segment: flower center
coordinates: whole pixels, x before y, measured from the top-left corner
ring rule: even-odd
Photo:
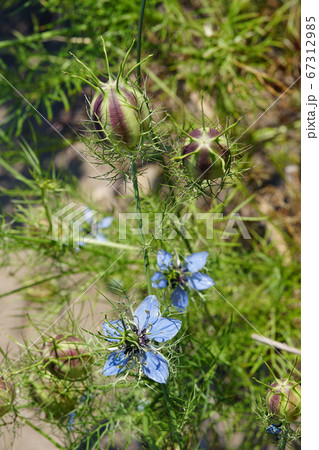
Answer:
[[[179,285],[183,286],[186,282],[187,278],[184,273],[186,269],[183,269],[181,265],[179,266],[173,266],[173,267],[170,271],[164,272],[164,276],[165,276],[171,288],[175,288]]]
[[[133,355],[141,353],[142,349],[142,348],[146,346],[150,340],[147,335],[147,329],[143,329],[142,331],[139,331],[137,326],[134,324],[130,324],[130,328],[125,337],[124,343],[125,347],[125,353],[128,354],[133,354]]]

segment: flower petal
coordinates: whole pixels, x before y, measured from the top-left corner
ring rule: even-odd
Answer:
[[[155,272],[152,277],[151,279],[152,283],[152,287],[157,288],[164,288],[168,286],[168,282],[164,275],[160,272]]]
[[[108,341],[113,342],[118,342],[120,341],[121,335],[124,330],[121,320],[117,320],[113,321],[108,322],[110,323],[104,322],[102,326],[105,335]]]
[[[72,412],[68,415],[67,430],[67,431],[71,431],[74,427],[74,421],[76,414],[74,410],[73,412]]]
[[[197,272],[192,275],[188,278],[188,282],[190,286],[194,289],[199,290],[203,290],[213,286],[216,283],[208,275]]]
[[[186,258],[186,262],[185,267],[186,271],[191,272],[197,272],[203,268],[205,266],[209,253],[205,251],[206,252],[203,252],[195,253],[187,257]]]
[[[173,259],[172,255],[168,252],[164,250],[160,249],[158,252],[157,257],[157,264],[158,266],[162,271],[169,270],[173,267]]]
[[[158,342],[164,342],[172,338],[177,334],[181,327],[182,322],[180,320],[164,318],[160,317],[150,329],[149,334],[148,332],[150,338]]]
[[[96,240],[102,242],[108,241],[107,240],[107,239],[102,233],[98,232],[95,237]]]
[[[179,286],[172,292],[171,296],[171,300],[173,304],[176,308],[185,309],[187,306],[189,301],[187,292]]]
[[[149,326],[148,325],[155,323],[159,317],[159,304],[155,295],[150,295],[145,298],[135,311],[134,316],[134,321],[138,328],[140,332]]]
[[[105,229],[110,227],[114,219],[113,217],[109,216],[105,217],[97,224],[97,229]]]
[[[84,246],[85,244],[85,242],[83,241],[78,241],[77,243],[77,247],[74,247],[74,249],[77,253],[78,252],[80,251],[80,247]]]
[[[91,210],[91,209],[87,207],[84,211],[83,214],[84,218],[86,222],[86,223],[90,224],[92,221],[92,219],[95,214],[95,212]]]
[[[116,375],[124,371],[131,357],[126,355],[124,350],[120,351],[122,352],[114,352],[110,353],[103,369],[102,374],[106,376]]]
[[[144,351],[142,358],[142,362],[143,370],[144,374],[151,379],[159,383],[166,383],[169,373],[167,360],[159,353],[156,353],[152,351]]]

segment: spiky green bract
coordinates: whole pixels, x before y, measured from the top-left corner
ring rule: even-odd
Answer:
[[[301,414],[301,386],[292,380],[286,379],[278,379],[273,383],[272,383],[266,394],[266,404],[271,414],[279,420],[285,420],[288,422],[295,422]]]
[[[79,402],[84,391],[84,387],[80,385],[74,385],[74,383],[56,379],[56,378],[46,374],[42,374],[41,376],[31,380],[29,387],[31,397],[41,409],[43,409],[48,417],[61,418],[75,409],[75,408]]]
[[[12,402],[14,401],[16,394],[15,388],[13,384],[8,380],[5,378],[1,376],[0,379],[0,417],[4,416],[7,413],[11,410],[12,406]]]
[[[111,148],[118,145],[129,152],[134,152],[138,150],[138,145],[143,137],[143,134],[149,130],[151,119],[150,113],[145,98],[138,88],[123,79],[111,80],[107,83],[101,83],[100,89],[98,89],[91,103],[90,111],[90,115],[96,129],[101,140],[101,144],[107,148]]]

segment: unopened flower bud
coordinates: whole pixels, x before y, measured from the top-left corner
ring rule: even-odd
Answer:
[[[266,404],[269,411],[273,416],[279,420],[285,420],[288,422],[294,422],[300,416],[301,410],[301,387],[294,382],[287,379],[279,379],[274,382],[270,387],[267,392],[266,397]]]
[[[117,84],[115,80],[107,83],[101,83],[102,90],[97,91],[91,103],[90,115],[98,132],[104,144],[110,147],[115,143],[127,150],[134,151],[140,141],[141,135],[149,130],[151,119],[149,110],[145,99],[140,91],[136,88],[123,81]]]
[[[11,405],[15,398],[15,389],[12,383],[6,380],[2,377],[0,377],[0,417],[1,417],[11,410]]]
[[[61,380],[51,378],[51,376],[43,376],[39,379],[33,380],[30,386],[31,395],[35,402],[45,411],[47,415],[52,415],[57,418],[62,417],[72,411],[78,404],[83,393],[84,388],[75,388],[73,383],[67,383]]]
[[[192,178],[196,180],[213,180],[224,176],[227,170],[227,167],[230,161],[230,152],[227,146],[227,140],[223,135],[216,139],[216,138],[221,132],[213,128],[199,128],[190,133],[191,138],[188,138],[185,142],[182,151],[183,161],[184,165]]]
[[[91,365],[89,361],[92,357],[82,339],[72,336],[57,335],[57,336],[43,346],[43,356],[46,367],[56,378],[76,380],[85,378],[88,374],[89,369]]]

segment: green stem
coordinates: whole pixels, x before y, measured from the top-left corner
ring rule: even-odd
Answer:
[[[50,212],[48,208],[47,201],[46,203],[45,196],[45,190],[43,189],[41,189],[41,198],[42,204],[45,210],[46,216],[48,220],[50,226],[49,229],[50,231],[52,228],[52,220]]]
[[[137,171],[135,159],[131,158],[131,169],[135,200],[136,211],[138,215],[138,223],[142,247],[143,245],[144,262],[147,284],[148,294],[151,295],[152,293],[152,285],[151,280],[150,267],[148,255],[148,251],[146,247],[146,242],[143,230],[143,224],[141,212],[140,200],[138,183],[137,178]],[[138,25],[137,48],[137,55],[136,59],[137,63],[137,81],[140,87],[142,86],[141,79],[140,63],[141,55],[142,29],[144,13],[146,2],[146,0],[142,0],[140,10]]]
[[[177,204],[174,189],[174,182],[169,176],[168,172],[165,168],[164,170],[164,175],[166,179],[167,184],[169,187],[170,195],[173,199],[174,203],[174,206],[177,206],[176,210],[176,214],[179,219],[181,218],[181,213],[180,215],[181,210],[179,205]],[[189,241],[175,224],[173,223],[174,228],[178,233],[181,237],[190,253],[193,253],[192,247],[190,242]],[[164,167],[165,167],[165,163],[163,160]]]
[[[47,439],[54,445],[58,448],[64,450],[65,448],[66,447],[61,445],[52,438],[46,433],[23,416],[19,414],[18,417],[20,417],[25,423],[43,436]]]
[[[134,190],[135,204],[136,210],[138,217],[138,224],[140,235],[142,247],[143,247],[144,263],[146,275],[148,294],[151,295],[152,293],[152,286],[151,279],[150,266],[147,247],[146,246],[146,241],[143,230],[143,225],[141,209],[140,202],[139,190],[137,176],[137,169],[135,160],[132,157],[130,161],[131,165],[131,170],[133,186]]]
[[[174,229],[176,230],[181,237],[187,248],[190,253],[193,253],[192,247],[189,241],[184,235],[180,229],[174,224],[173,225]],[[177,217],[180,218],[180,215],[178,214],[177,213]]]
[[[103,247],[104,246],[112,248],[124,249],[129,250],[135,251],[139,249],[138,248],[127,244],[123,244],[115,242],[109,241],[98,241],[95,239],[90,239],[90,240],[86,242],[86,244],[91,245],[99,246]],[[52,239],[48,239],[26,236],[24,235],[20,235],[14,232],[10,232],[5,234],[5,237],[8,237],[16,240],[20,240],[28,242],[32,242],[42,244],[50,244],[52,243]],[[84,249],[86,248],[85,246]]]
[[[121,244],[116,242],[106,241],[98,241],[95,239],[89,239],[91,240],[86,243],[89,244],[99,246],[106,246],[106,247],[122,249],[129,250],[138,250],[138,247],[133,246],[126,244]]]
[[[165,402],[167,408],[170,421],[170,423],[176,431],[175,432],[179,446],[180,450],[183,450],[184,448],[182,441],[182,439],[179,431],[177,427],[176,416],[174,412],[171,408],[168,394],[166,386],[163,384],[161,384],[163,394]]]
[[[137,80],[141,88],[140,68],[140,62],[141,50],[142,30],[142,26],[143,22],[144,12],[146,1],[147,0],[142,0],[140,10],[138,26],[137,48],[137,75]]]
[[[281,450],[285,450],[288,438],[289,432],[289,426],[285,431],[281,444]]]
[[[204,131],[205,129],[205,117],[203,103],[203,90],[201,93],[201,105],[202,121],[202,127]]]
[[[65,276],[69,274],[73,274],[72,275],[81,273],[83,271],[75,271],[69,270],[71,271],[64,272],[60,274],[54,275],[29,284],[4,293],[0,295],[0,298],[2,298],[13,294],[29,288],[33,287],[54,279],[58,279]]]

